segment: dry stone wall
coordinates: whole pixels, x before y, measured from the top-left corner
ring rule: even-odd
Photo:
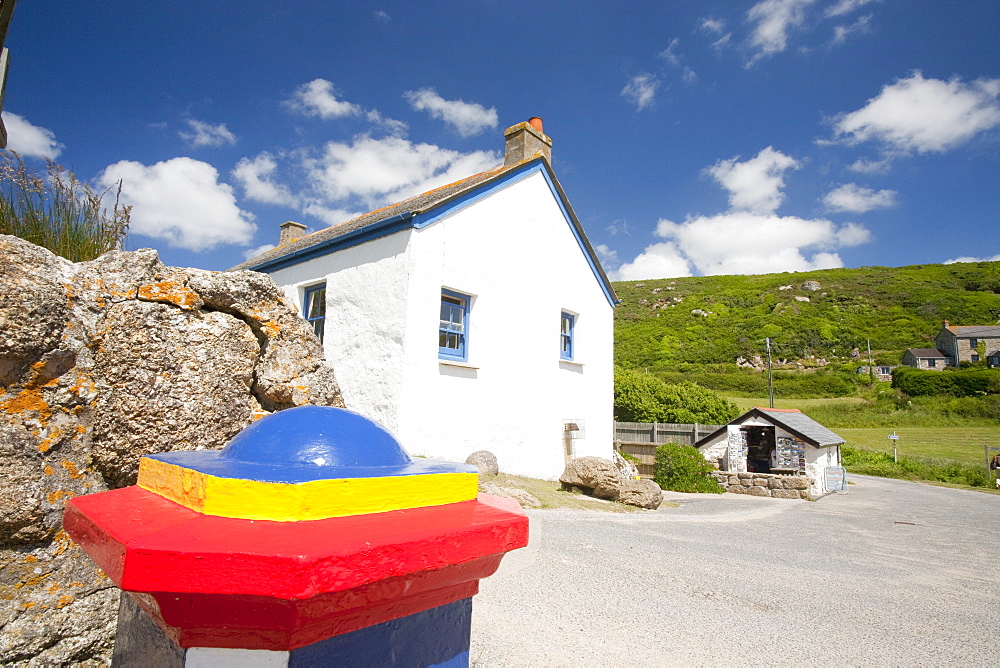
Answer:
[[[344,406],[333,372],[324,362],[321,344],[270,278],[254,272],[214,272],[163,266],[154,250],[109,253],[91,262],[73,263],[18,238],[0,235],[0,584],[0,664],[65,665],[106,663],[110,657],[118,592],[61,529],[65,499],[134,483],[140,456],[158,451],[218,448],[255,418],[283,408],[306,404]]]
[[[732,493],[788,499],[810,499],[809,489],[810,481],[808,477],[746,472],[736,472],[716,471],[712,473],[728,492]]]

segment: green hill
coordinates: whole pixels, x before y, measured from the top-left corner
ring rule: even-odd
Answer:
[[[1000,320],[1000,262],[908,266],[899,268],[875,267],[743,276],[712,276],[621,282],[614,285],[622,302],[616,310],[615,339],[616,364],[624,367],[645,369],[669,381],[683,376],[716,389],[738,393],[742,382],[755,385],[748,392],[758,393],[756,371],[738,366],[738,360],[751,362],[765,356],[765,339],[770,337],[779,380],[794,372],[810,371],[820,375],[836,374],[847,384],[859,364],[866,364],[869,339],[876,363],[898,364],[906,347],[933,347],[933,340],[945,318],[955,325],[994,324]],[[849,388],[804,391],[801,396],[836,396],[850,393]],[[819,284],[818,290],[803,287],[810,280]],[[730,376],[730,381],[719,381],[720,376]]]

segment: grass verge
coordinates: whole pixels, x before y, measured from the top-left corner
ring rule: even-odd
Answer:
[[[903,427],[894,429],[886,428],[832,428],[838,435],[845,439],[849,446],[861,449],[889,453],[890,457],[894,446],[888,435],[894,431],[900,438],[895,442],[898,454],[909,456],[949,460],[985,468],[984,446],[1000,446],[1000,427]]]
[[[844,446],[842,452],[843,465],[850,473],[907,480],[949,484],[978,489],[995,489],[995,477],[983,464],[970,464],[949,460],[908,455],[899,456],[895,462],[892,454]]]
[[[592,510],[604,512],[627,513],[640,511],[640,508],[610,501],[593,498],[585,495],[562,491],[558,481],[541,480],[502,473],[496,476],[481,476],[481,482],[492,482],[502,487],[510,487],[522,489],[534,496],[541,502],[543,509],[559,509]],[[678,504],[664,502],[660,507],[671,507]]]

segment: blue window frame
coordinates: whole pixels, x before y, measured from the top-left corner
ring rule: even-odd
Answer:
[[[321,342],[322,342],[324,337],[326,306],[326,283],[324,283],[305,288],[303,303],[303,315]]]
[[[468,332],[470,304],[470,297],[453,291],[442,289],[441,298],[439,333],[439,358],[448,360],[467,361],[468,357]]]
[[[566,312],[561,312],[560,339],[560,359],[567,360],[572,360],[574,357],[574,338],[575,316]]]

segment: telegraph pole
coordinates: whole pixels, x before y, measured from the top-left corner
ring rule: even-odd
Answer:
[[[772,376],[771,351],[771,344],[770,337],[766,337],[766,342],[767,358],[768,380],[769,407],[773,409],[774,405],[773,383]]]
[[[871,352],[870,339],[867,339],[869,370],[870,379],[869,386],[874,386],[874,374],[872,356]]]

